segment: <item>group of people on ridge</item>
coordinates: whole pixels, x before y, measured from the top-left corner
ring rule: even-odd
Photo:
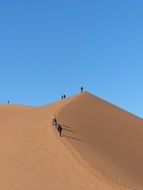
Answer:
[[[66,95],[62,95],[61,98],[62,99],[66,99]]]
[[[52,123],[55,128],[56,128],[60,136],[62,136],[62,132],[63,130],[62,126],[58,123],[55,115],[53,115],[52,119]],[[80,92],[82,93],[84,91],[82,86],[81,85]],[[66,95],[62,95],[64,96],[61,96],[61,99],[66,99]]]
[[[66,99],[66,95],[65,94],[61,96],[61,100],[64,99]],[[82,93],[84,90],[82,86],[81,85],[80,92]]]
[[[63,129],[61,125],[59,124],[58,123],[55,115],[53,115],[52,122],[53,126],[56,128],[59,133],[60,136],[62,136],[62,131]]]

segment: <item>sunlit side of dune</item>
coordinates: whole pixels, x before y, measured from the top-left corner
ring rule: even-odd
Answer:
[[[142,163],[143,157],[142,149],[143,145],[143,120],[123,110],[88,93],[81,93],[74,96],[46,106],[39,107],[35,107],[8,105],[0,105],[0,151],[0,189],[5,190],[45,190],[49,189],[56,190],[81,190],[88,190],[93,189],[104,190],[123,189],[121,190],[132,189],[143,189],[142,181],[143,177],[143,167]],[[61,138],[52,124],[51,120],[54,113],[56,115],[58,123],[63,127],[63,133]]]

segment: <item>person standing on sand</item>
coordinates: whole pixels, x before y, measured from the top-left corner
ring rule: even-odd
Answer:
[[[62,135],[62,131],[63,129],[60,124],[58,124],[58,128],[57,129],[60,135],[61,137]]]
[[[81,85],[81,92],[83,92],[83,87]]]
[[[63,99],[66,99],[66,95],[65,96],[64,94]]]
[[[52,120],[53,125],[56,126],[57,126],[57,120],[55,115],[53,115]]]

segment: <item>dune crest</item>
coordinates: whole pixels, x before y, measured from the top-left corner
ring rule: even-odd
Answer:
[[[46,106],[38,107],[7,105],[0,105],[0,161],[0,189],[7,190],[40,190],[45,190],[49,189],[56,190],[72,189],[77,190],[91,190],[89,189],[108,190],[118,189],[127,190],[139,190],[143,189],[143,166],[142,162],[143,158],[143,121],[139,118],[87,92],[84,92],[68,98]],[[63,126],[63,138],[59,137],[58,133],[52,125],[51,120],[54,113],[57,117],[58,122]]]

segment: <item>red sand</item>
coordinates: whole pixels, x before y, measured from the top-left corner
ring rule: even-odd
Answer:
[[[143,153],[142,149],[143,145],[143,120],[117,107],[94,96],[88,93],[81,93],[77,95],[43,107],[33,107],[9,105],[0,105],[0,190],[48,190],[88,190],[92,189],[103,190],[143,190]],[[52,125],[51,120],[54,113],[59,123],[63,126],[63,137],[59,137],[57,132]]]

